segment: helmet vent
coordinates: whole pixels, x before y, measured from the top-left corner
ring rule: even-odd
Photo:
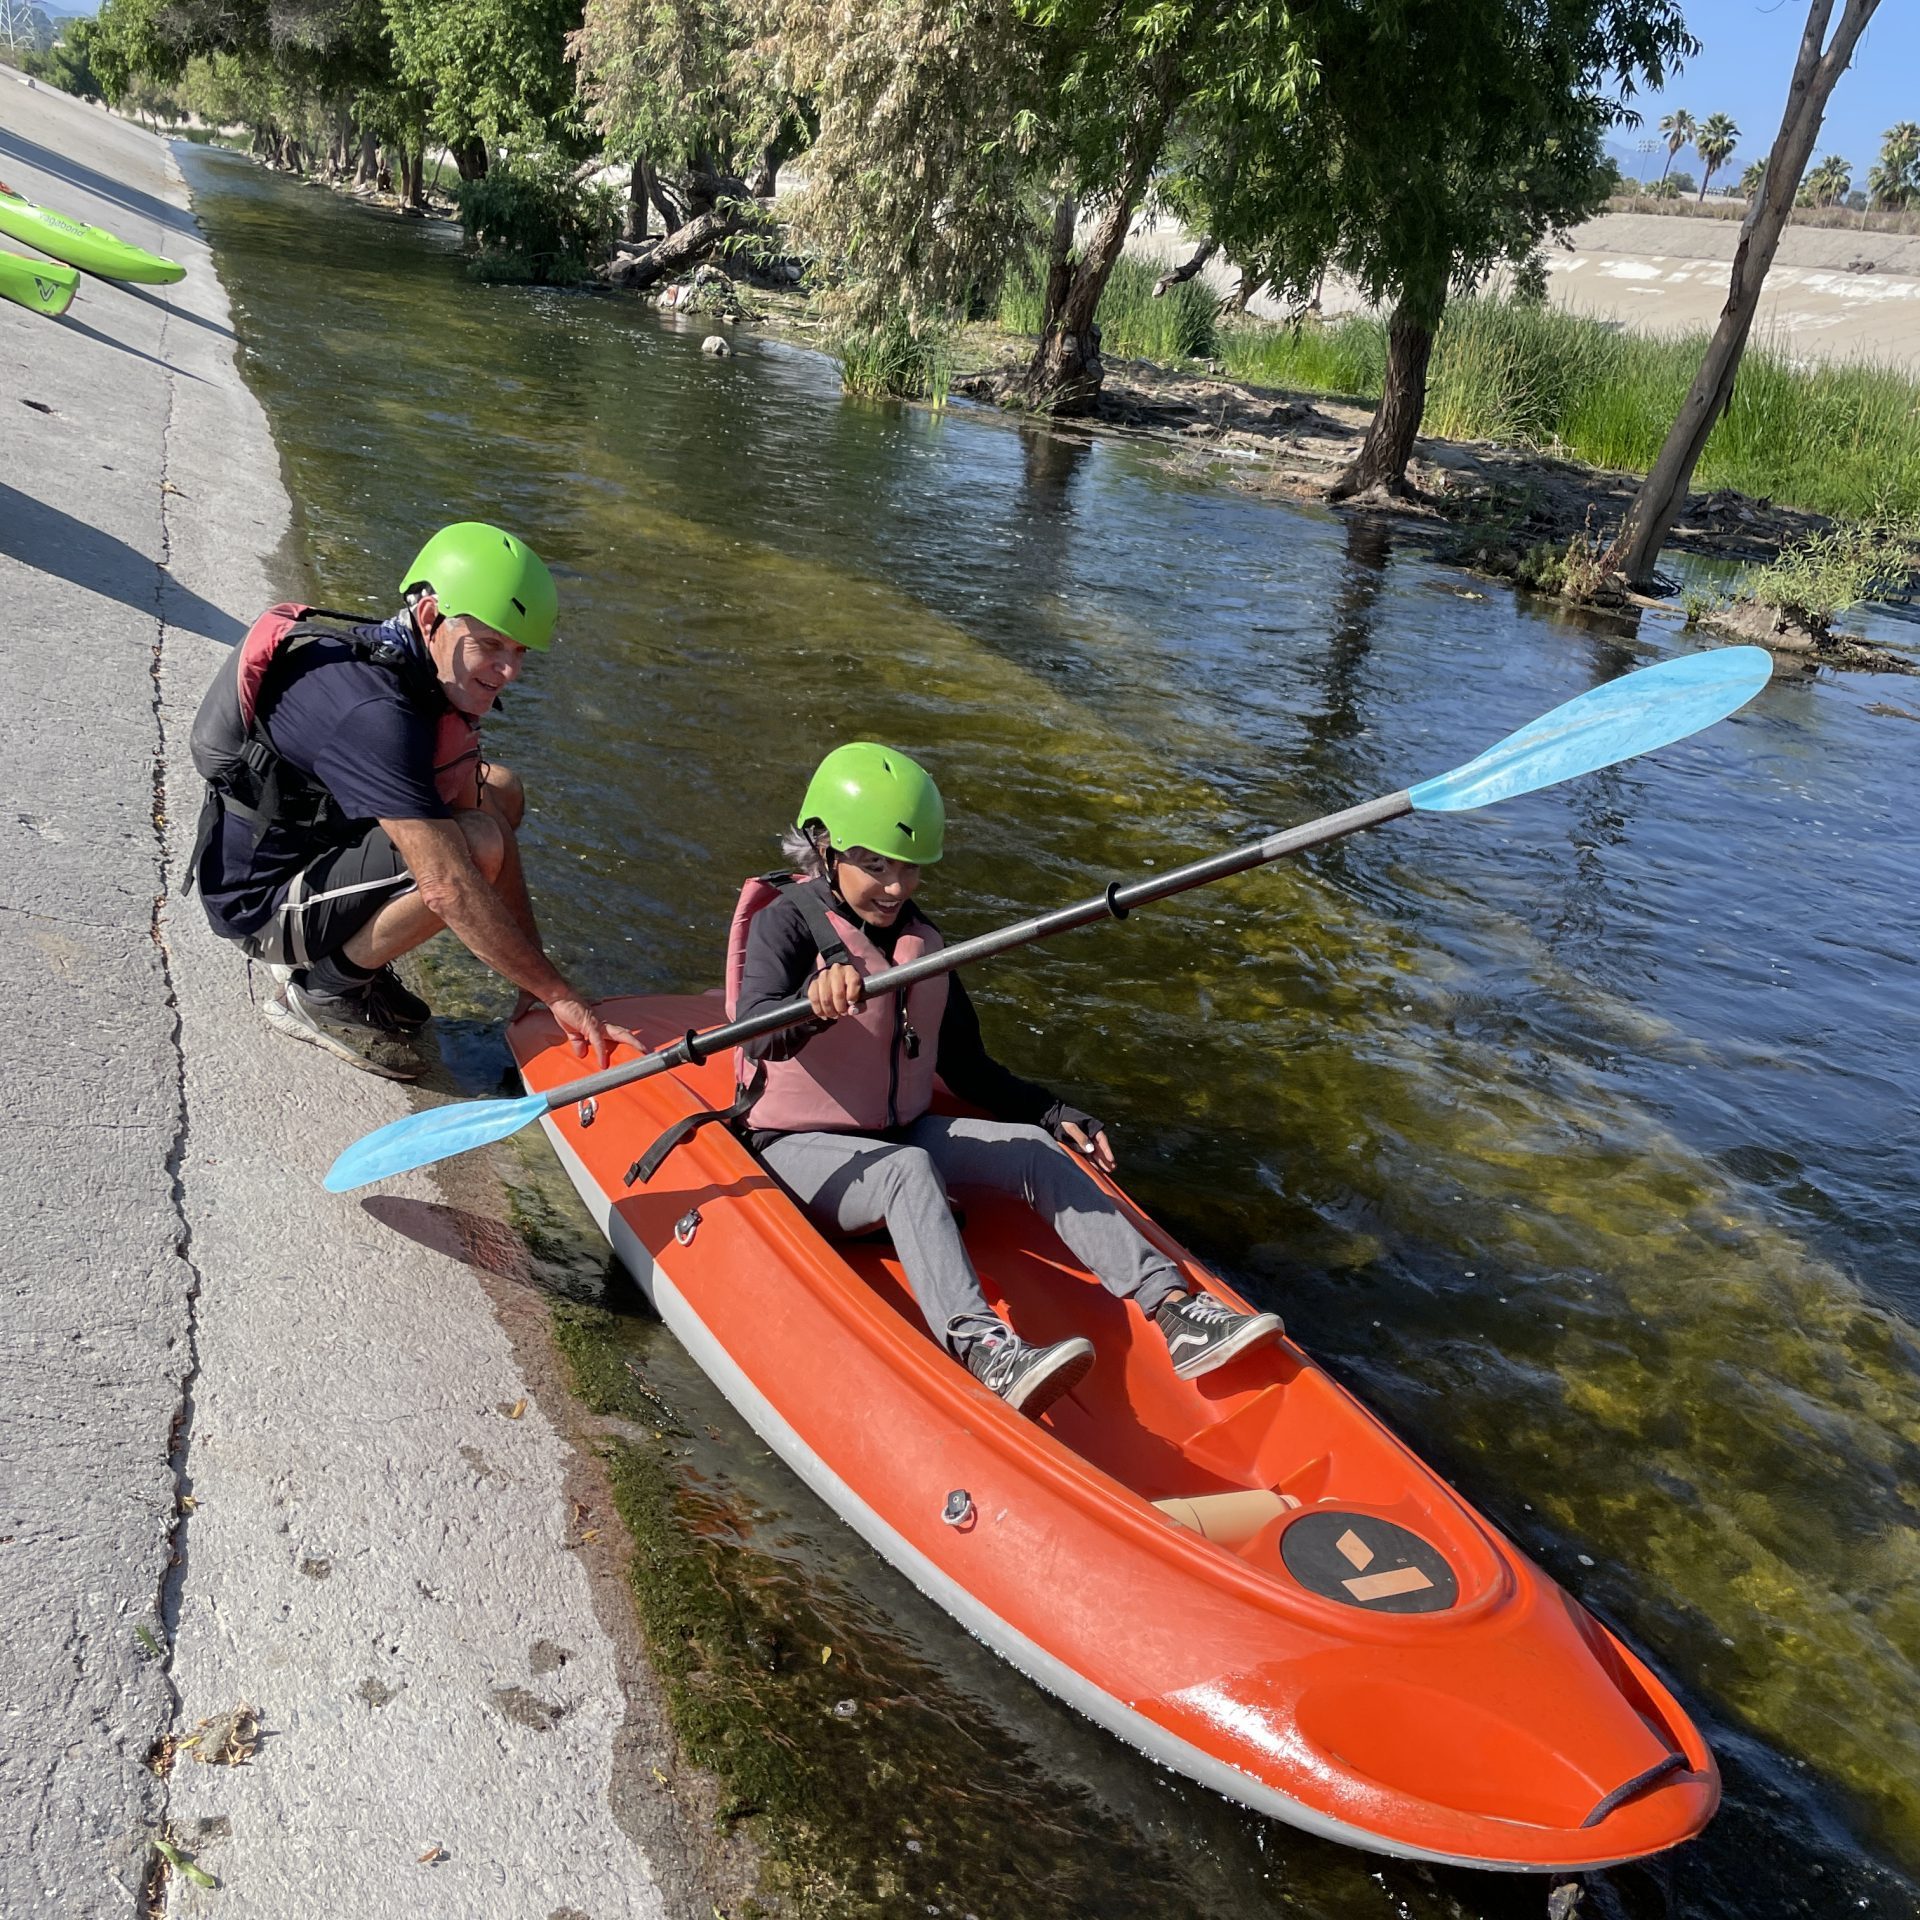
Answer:
[[[914,829],[906,822],[896,822],[897,829],[910,841],[914,838]]]
[[[510,596],[512,605],[524,618],[527,614],[527,608],[523,601],[516,596]]]

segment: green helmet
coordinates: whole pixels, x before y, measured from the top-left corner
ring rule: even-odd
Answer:
[[[476,618],[529,648],[544,651],[551,647],[558,610],[558,592],[547,566],[519,538],[481,522],[459,522],[443,528],[426,543],[401,583],[403,592],[430,585],[444,616]]]
[[[842,745],[828,754],[812,776],[795,825],[804,831],[816,819],[824,826],[830,843],[841,850],[861,846],[885,857],[921,865],[932,865],[943,856],[944,808],[936,783],[918,763],[896,750],[869,741]]]

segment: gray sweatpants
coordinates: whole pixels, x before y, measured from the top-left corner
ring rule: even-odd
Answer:
[[[1173,1263],[1138,1234],[1107,1194],[1039,1127],[927,1115],[908,1129],[899,1143],[862,1135],[809,1132],[782,1134],[760,1150],[763,1162],[806,1210],[829,1229],[852,1234],[885,1223],[930,1330],[958,1357],[983,1332],[1002,1323],[986,1300],[948,1204],[948,1185],[973,1185],[1017,1194],[1052,1226],[1072,1253],[1116,1296],[1135,1299],[1146,1314],[1188,1285]]]

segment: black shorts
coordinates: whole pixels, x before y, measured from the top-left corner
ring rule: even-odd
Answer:
[[[359,843],[322,854],[299,873],[284,892],[272,919],[242,943],[250,957],[270,963],[300,968],[334,954],[386,904],[412,890],[416,882],[384,829],[375,825]]]

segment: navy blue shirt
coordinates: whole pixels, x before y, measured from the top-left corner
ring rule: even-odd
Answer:
[[[433,774],[439,709],[412,696],[408,686],[418,681],[357,655],[345,641],[322,637],[302,650],[290,676],[269,685],[258,721],[275,752],[323,785],[352,826],[345,844],[357,842],[380,819],[449,819],[452,811],[438,795]],[[255,847],[250,825],[227,815],[211,841],[199,878],[208,915],[231,936],[251,934],[270,919],[297,873],[340,841],[317,843],[312,835],[282,827],[270,828]],[[362,633],[405,647],[431,673],[431,663],[406,611]]]

